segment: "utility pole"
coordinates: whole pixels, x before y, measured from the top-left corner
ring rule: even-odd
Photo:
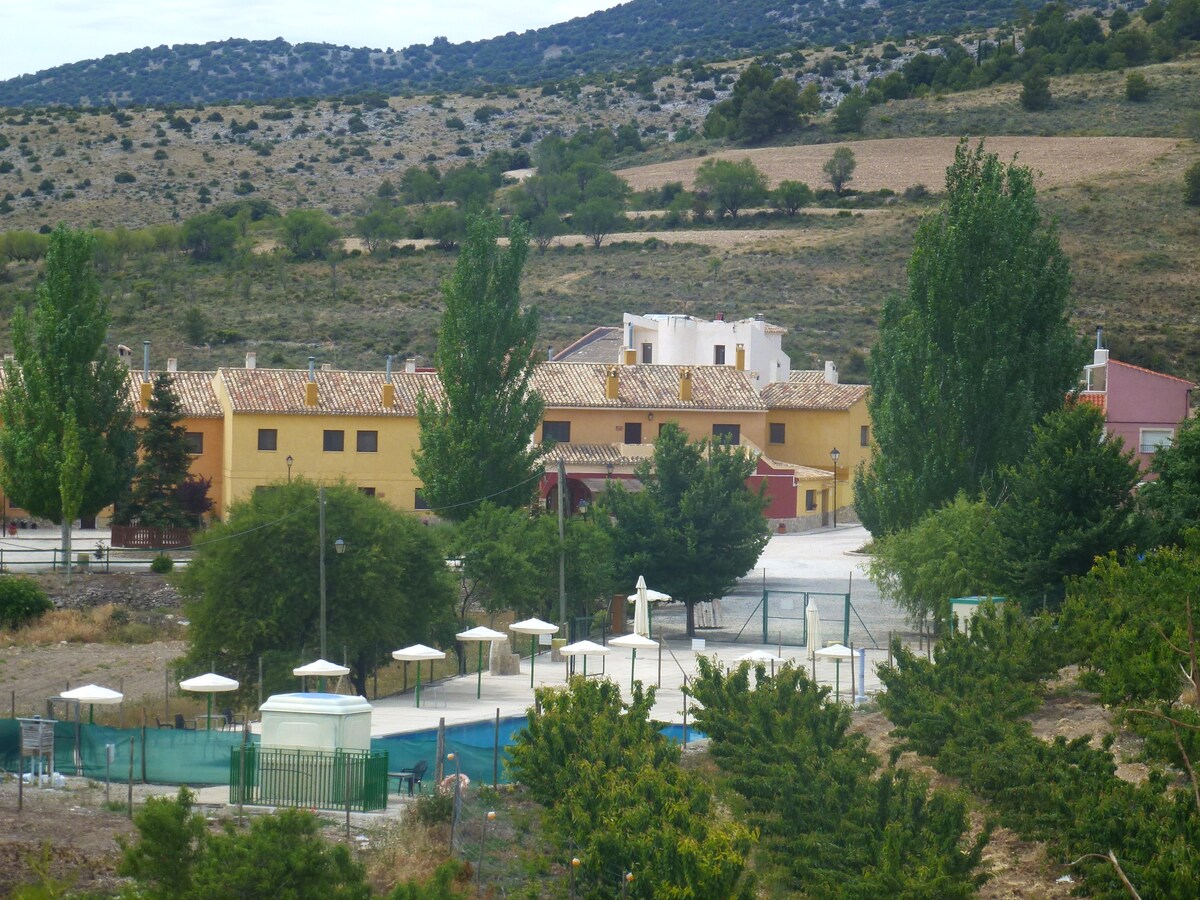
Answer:
[[[325,559],[325,494],[323,484],[319,488],[319,581],[320,607],[320,659],[326,659],[326,584]]]

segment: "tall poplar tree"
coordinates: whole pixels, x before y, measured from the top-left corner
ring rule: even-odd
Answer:
[[[128,369],[103,346],[110,317],[92,266],[93,237],[60,225],[50,236],[43,281],[39,284],[32,316],[18,308],[11,325],[14,359],[5,363],[5,385],[0,397],[0,483],[14,504],[62,526],[64,551],[69,552],[69,528],[74,517],[93,515],[116,500],[128,486],[135,463],[136,441],[126,383]],[[79,498],[77,509],[64,511],[63,497]],[[73,419],[78,445],[67,433]],[[73,483],[85,471],[81,488]],[[68,465],[79,472],[63,472]]]
[[[909,265],[907,294],[886,300],[879,335],[870,360],[872,390],[869,401],[876,451],[870,467],[855,474],[856,510],[867,529],[878,535],[906,528],[962,491],[975,496],[984,477],[1002,465],[1017,463],[1029,448],[1035,422],[1060,405],[1077,379],[1086,354],[1068,325],[1069,270],[1053,226],[1043,223],[1036,204],[1032,171],[1014,163],[1006,165],[979,145],[972,150],[964,138],[947,173],[947,200],[919,228]]]
[[[531,386],[538,324],[535,310],[521,308],[519,286],[529,247],[527,227],[518,220],[511,225],[508,248],[500,248],[501,221],[495,214],[485,214],[470,218],[467,235],[452,277],[442,284],[445,306],[435,359],[442,387],[441,396],[423,394],[417,401],[422,444],[416,454],[414,471],[424,484],[424,495],[433,511],[457,521],[471,516],[483,498],[506,508],[527,504],[534,490],[542,448],[530,443],[545,406]]]

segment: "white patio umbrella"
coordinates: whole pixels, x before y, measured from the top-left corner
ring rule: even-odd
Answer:
[[[194,692],[206,693],[208,697],[207,718],[206,716],[207,730],[211,730],[213,693],[235,691],[239,686],[239,681],[210,672],[203,675],[184,680],[179,683],[179,687],[183,690]]]
[[[531,670],[530,687],[534,687],[534,662],[536,657],[538,636],[544,634],[553,634],[559,631],[560,627],[536,618],[531,618],[509,625],[510,631],[519,634],[527,634],[531,636],[531,651],[530,666]]]
[[[609,646],[614,646],[631,649],[632,653],[631,670],[631,680],[630,687],[632,691],[636,664],[636,654],[638,649],[653,649],[659,646],[657,642],[638,634],[633,634],[615,638],[609,641]]]
[[[649,604],[655,602],[668,601],[672,599],[670,595],[647,588],[644,576],[639,576],[635,594],[629,595],[627,599],[635,604],[634,627],[634,633],[647,637],[651,637],[652,618]]]
[[[119,692],[93,684],[89,684],[66,691],[59,695],[61,699],[69,700],[89,704],[89,724],[94,724],[94,705],[98,704],[105,705],[113,705],[121,703],[123,699],[123,694]]]
[[[444,651],[437,650],[422,644],[416,644],[393,652],[392,657],[398,660],[417,662],[417,679],[415,695],[415,704],[419,709],[420,703],[421,673],[421,662],[427,660],[444,659],[446,655]]]
[[[325,677],[337,677],[349,674],[350,668],[323,659],[319,659],[311,663],[293,669],[293,674],[300,677],[315,676],[319,679],[318,690],[324,691],[324,681]]]
[[[606,655],[611,652],[610,648],[595,643],[589,640],[582,640],[565,646],[558,651],[563,657],[583,656],[583,674],[586,678],[587,670],[587,655]]]
[[[484,642],[492,642],[506,639],[506,635],[483,626],[479,626],[457,634],[456,638],[460,641],[467,642],[477,642],[479,646],[479,655],[477,677],[477,700],[481,696],[482,659]]]
[[[746,661],[756,663],[770,663],[772,678],[774,675],[774,668],[776,662],[782,663],[784,660],[780,657],[761,649],[747,652],[741,655],[736,658],[738,662]]]
[[[833,658],[836,664],[835,673],[835,700],[840,703],[840,662],[844,659],[853,659],[853,653],[851,649],[841,644],[834,644],[814,652],[814,667],[815,665],[815,657]]]

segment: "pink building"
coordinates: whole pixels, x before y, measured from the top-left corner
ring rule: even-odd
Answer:
[[[1098,407],[1105,413],[1106,433],[1123,438],[1126,449],[1134,449],[1143,470],[1147,470],[1154,452],[1158,447],[1170,444],[1180,423],[1190,415],[1190,392],[1196,386],[1186,380],[1108,358],[1108,350],[1101,347],[1101,335],[1098,330],[1093,363],[1085,367],[1085,384],[1079,399]]]

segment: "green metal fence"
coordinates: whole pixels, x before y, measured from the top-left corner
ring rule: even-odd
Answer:
[[[230,803],[327,809],[350,809],[360,811],[385,809],[387,805],[387,775],[388,753],[376,751],[328,751],[264,748],[252,744],[233,748],[230,755]]]

